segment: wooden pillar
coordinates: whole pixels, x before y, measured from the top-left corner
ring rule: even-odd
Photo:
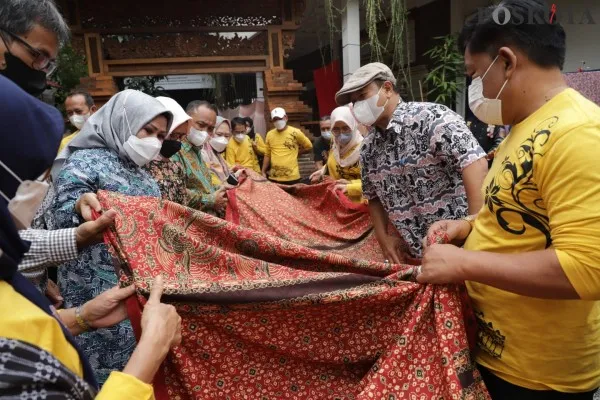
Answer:
[[[290,125],[302,129],[301,123],[310,120],[312,115],[312,109],[300,100],[300,96],[305,89],[302,84],[294,79],[292,70],[285,69],[284,61],[287,55],[287,51],[292,47],[299,20],[297,15],[303,13],[303,8],[299,6],[297,0],[283,0],[281,9],[282,25],[269,29],[269,47],[270,63],[269,68],[265,73],[264,82],[265,104],[265,116],[269,126],[274,127],[270,122],[270,110],[279,106],[286,110]]]
[[[112,76],[104,75],[104,59],[102,47],[102,39],[100,35],[96,33],[85,33],[84,38],[89,77],[81,79],[80,89],[87,91],[94,99],[98,107],[105,104],[112,96],[118,92],[118,88]]]

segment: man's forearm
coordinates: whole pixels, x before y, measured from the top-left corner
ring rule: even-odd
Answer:
[[[264,174],[266,174],[270,166],[270,156],[265,156],[263,161],[262,172]]]
[[[461,274],[465,280],[481,283],[503,290],[525,296],[550,299],[579,299],[580,297],[569,281],[560,264],[556,253],[552,248],[547,250],[516,254],[507,254],[473,251],[467,251]]]
[[[369,200],[368,206],[375,232],[377,238],[387,235],[388,216],[379,199]]]
[[[483,182],[488,172],[487,161],[484,157],[474,162],[462,171],[463,183],[464,184],[468,202],[469,214],[472,215],[478,213],[483,205],[483,200],[482,190]]]

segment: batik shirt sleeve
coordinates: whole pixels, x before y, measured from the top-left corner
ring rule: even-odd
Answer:
[[[474,162],[486,156],[486,154],[477,141],[463,119],[457,114],[448,108],[442,105],[438,105],[431,109],[431,113],[429,117],[429,133],[431,140],[430,142],[434,153],[440,158],[445,160],[449,166],[461,171]]]
[[[368,160],[372,157],[371,153],[372,145],[372,140],[373,136],[371,135],[363,142],[363,146],[361,150],[360,161],[361,170],[362,190],[362,195],[365,199],[369,200],[373,200],[378,198],[375,188],[374,184],[370,178],[370,174],[376,172],[370,168]]]

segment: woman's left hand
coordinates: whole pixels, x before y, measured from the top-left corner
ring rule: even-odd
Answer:
[[[334,191],[340,191],[345,194],[347,194],[347,184],[339,183],[337,183],[334,188]]]
[[[123,288],[117,286],[104,292],[93,299],[84,304],[81,310],[81,317],[94,329],[110,327],[115,325],[128,318],[128,316],[124,300],[131,296],[135,293],[135,286],[133,285]]]

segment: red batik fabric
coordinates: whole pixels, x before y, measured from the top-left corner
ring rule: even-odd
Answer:
[[[105,237],[118,262],[123,280],[136,284],[139,297],[129,302],[130,317],[138,335],[140,314],[154,276],[161,274],[166,278],[163,300],[174,304],[183,319],[183,343],[170,353],[154,383],[157,399],[489,399],[488,394],[470,356],[461,309],[461,298],[457,287],[421,285],[413,282],[414,266],[382,264],[380,255],[371,259],[354,257],[354,249],[369,258],[370,226],[359,209],[328,210],[336,216],[319,222],[306,215],[307,209],[326,214],[328,207],[344,207],[329,187],[292,187],[284,197],[278,185],[246,179],[235,192],[229,192],[232,223],[161,199],[98,192],[103,208],[114,208],[118,213],[115,229]],[[253,221],[270,221],[270,232],[248,228]],[[262,206],[254,204],[252,191],[267,195]],[[295,210],[297,215],[289,223],[285,222]],[[303,221],[305,229],[298,228],[297,221]],[[281,214],[273,213],[271,208],[280,208]],[[312,235],[324,235],[319,241]],[[322,200],[314,204],[313,196]]]

